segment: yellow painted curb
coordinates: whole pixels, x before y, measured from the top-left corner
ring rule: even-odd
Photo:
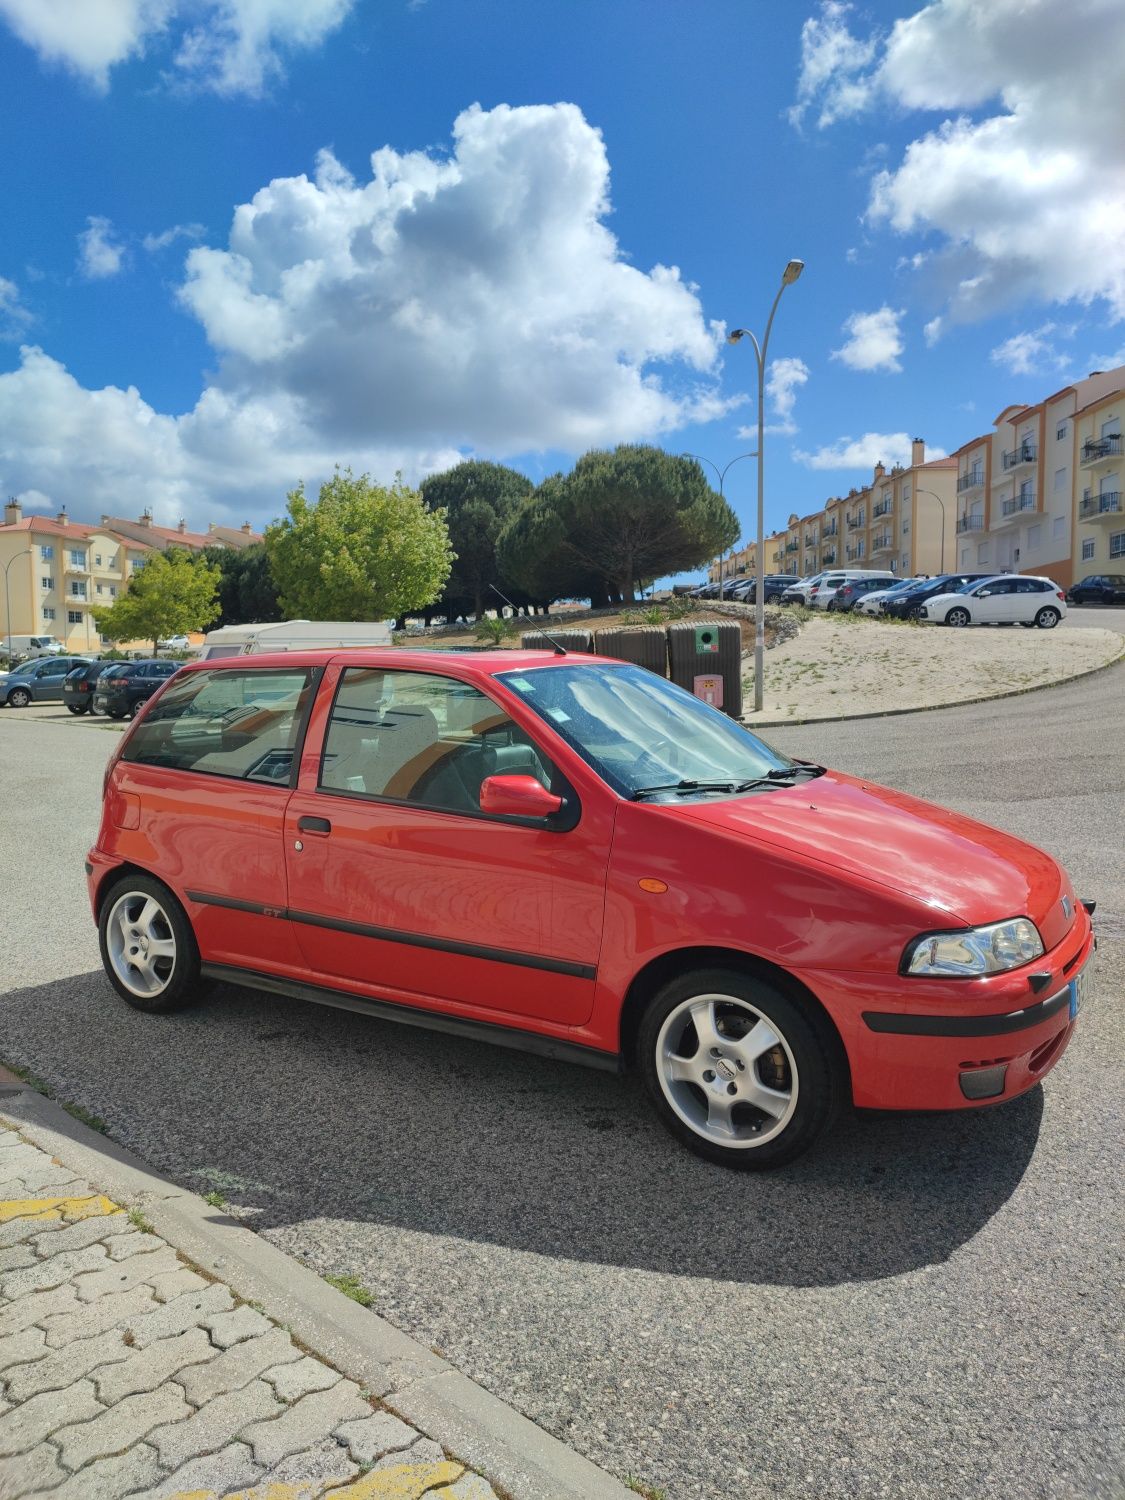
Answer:
[[[101,1194],[82,1197],[64,1197],[0,1201],[0,1224],[19,1218],[41,1218],[47,1220],[58,1218],[77,1220],[116,1213],[120,1207],[107,1197]]]
[[[451,1485],[465,1472],[462,1465],[443,1460],[439,1463],[403,1464],[373,1470],[352,1481],[341,1481],[341,1487],[323,1491],[323,1480],[302,1482],[272,1482],[229,1495],[227,1500],[309,1500],[313,1494],[323,1495],[325,1500],[417,1500],[437,1486]],[[213,1490],[194,1490],[170,1495],[167,1500],[217,1500]]]

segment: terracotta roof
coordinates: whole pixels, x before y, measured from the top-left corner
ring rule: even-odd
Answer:
[[[920,465],[914,467],[927,468],[958,468],[958,461],[956,455],[950,455],[946,457],[929,460]]]
[[[0,523],[0,535],[10,532],[46,534],[64,539],[88,541],[95,535],[107,535],[119,543],[129,546],[137,545],[151,551],[147,544],[122,535],[111,526],[93,525],[71,522],[62,523],[53,517],[31,515],[23,517],[19,522]]]

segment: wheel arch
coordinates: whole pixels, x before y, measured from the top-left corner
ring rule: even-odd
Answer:
[[[684,973],[707,967],[728,967],[769,982],[803,1007],[820,1033],[840,1071],[848,1099],[852,1096],[851,1070],[845,1045],[835,1023],[816,994],[791,973],[770,961],[742,951],[719,946],[700,945],[667,952],[649,961],[634,977],[629,986],[621,1011],[619,1037],[621,1068],[628,1071],[635,1066],[637,1039],[643,1014],[650,1000],[664,984]]]
[[[176,900],[183,906],[180,896],[166,881],[152,871],[133,861],[124,862],[107,867],[101,876],[96,887],[94,902],[95,921],[100,921],[107,891],[123,877],[136,875],[143,876],[165,887]]]

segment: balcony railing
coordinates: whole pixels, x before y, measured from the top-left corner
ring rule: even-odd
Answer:
[[[837,555],[835,549],[831,548],[823,552],[821,560],[824,566],[831,566],[835,564]]]
[[[874,518],[882,517],[890,513],[893,507],[893,502],[890,498],[879,502],[874,505],[872,514]]]
[[[817,536],[815,532],[807,532],[804,538],[804,542],[807,547],[815,547],[817,544]]]
[[[864,555],[864,550],[862,546],[856,546],[854,547],[846,547],[845,552],[846,560],[851,561],[861,559]]]
[[[1110,492],[1082,498],[1079,509],[1080,519],[1089,519],[1098,517],[1119,515],[1123,513],[1122,496],[1120,492]]]
[[[958,476],[956,492],[960,493],[983,486],[984,481],[983,470],[975,469]]]
[[[795,553],[800,550],[800,544],[796,541],[788,541],[785,546],[785,550],[786,554]]]
[[[837,522],[834,520],[825,525],[822,533],[823,537],[836,537],[838,530]]]
[[[1025,442],[1015,449],[1002,454],[1002,465],[1005,472],[1024,464],[1034,462],[1037,456],[1037,446],[1033,443]]]
[[[859,515],[847,518],[846,523],[848,530],[854,530],[865,528],[866,522],[863,513]]]
[[[1036,511],[1038,507],[1038,501],[1036,496],[1032,494],[1025,494],[1002,501],[1002,516],[1006,518],[1019,513]]]
[[[983,530],[984,526],[983,516],[968,515],[957,518],[956,531],[960,533]]]
[[[1122,455],[1122,437],[1118,434],[1112,434],[1101,438],[1088,440],[1081,446],[1080,463],[1084,466]]]

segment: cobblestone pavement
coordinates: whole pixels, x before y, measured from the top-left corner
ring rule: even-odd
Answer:
[[[48,1496],[55,1500],[208,1500],[222,1495],[255,1500],[498,1500],[491,1486],[324,1362],[307,1354],[288,1333],[222,1285],[195,1272],[135,1211],[128,1213],[0,1121],[0,1500]]]

